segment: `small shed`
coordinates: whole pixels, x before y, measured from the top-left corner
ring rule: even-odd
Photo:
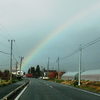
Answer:
[[[62,75],[61,79],[66,80],[75,80],[76,73],[77,74],[79,73],[77,72],[66,72],[66,73]]]
[[[100,81],[100,69],[96,69],[98,70],[89,70],[81,73],[81,80],[87,80],[96,81]]]

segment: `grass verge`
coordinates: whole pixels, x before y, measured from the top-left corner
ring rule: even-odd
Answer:
[[[2,80],[0,84],[0,86],[4,86],[8,85],[12,83],[15,83],[21,80],[16,79],[13,79],[11,80]]]
[[[83,80],[82,79],[81,84],[82,85],[78,86],[78,81],[72,80],[66,80],[58,79],[52,78],[54,79],[48,79],[45,81],[50,81],[54,82],[68,85],[79,88],[88,90],[96,92],[99,92],[100,94],[100,82],[94,81],[87,81]]]
[[[64,80],[64,81],[60,83],[72,86],[79,88],[88,90],[96,92],[99,92],[100,94],[100,82],[94,81],[87,81],[83,80],[81,81],[81,85],[80,86],[76,85],[78,84],[78,82],[73,80],[74,81],[70,80]]]

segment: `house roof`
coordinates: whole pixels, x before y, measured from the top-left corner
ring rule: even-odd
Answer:
[[[96,74],[100,74],[100,69],[96,69],[98,70],[89,70],[81,73],[81,75],[89,75]]]
[[[66,73],[61,76],[74,76],[79,72],[66,72]]]

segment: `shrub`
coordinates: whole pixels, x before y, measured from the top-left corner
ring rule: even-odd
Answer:
[[[74,86],[78,85],[78,81],[76,79],[73,84]]]
[[[14,83],[18,81],[17,79],[12,79],[11,82]]]
[[[54,81],[58,83],[64,82],[64,80],[59,79],[61,80],[58,79]]]
[[[49,78],[55,78],[57,76],[57,72],[55,70],[54,72],[50,72],[49,74]]]
[[[8,84],[4,83],[1,85],[5,86]]]
[[[8,80],[5,80],[5,82],[8,82]]]

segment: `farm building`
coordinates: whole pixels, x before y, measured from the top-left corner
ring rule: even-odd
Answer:
[[[100,81],[100,69],[96,70],[89,70],[81,73],[81,80],[87,80],[96,81]]]
[[[61,79],[68,80],[75,80],[75,78],[78,73],[78,71],[76,72],[66,72],[66,73],[62,75]]]
[[[98,70],[90,70],[82,72],[81,73],[81,80],[87,80],[96,81],[100,81],[100,69],[96,69]],[[78,71],[76,72],[66,72],[66,73],[62,75],[61,79],[68,80],[78,80]]]

